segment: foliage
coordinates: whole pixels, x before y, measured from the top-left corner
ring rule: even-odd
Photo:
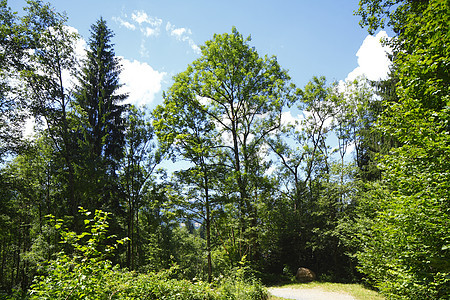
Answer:
[[[114,211],[116,216],[120,216],[119,199],[121,192],[118,183],[116,171],[118,170],[120,161],[123,157],[125,142],[125,126],[124,113],[127,109],[127,105],[121,105],[121,101],[127,98],[127,94],[118,94],[119,87],[120,61],[115,55],[111,40],[114,34],[106,25],[106,21],[101,18],[91,26],[91,36],[88,43],[89,48],[86,52],[86,58],[82,63],[81,70],[77,71],[78,84],[75,88],[72,106],[76,115],[76,125],[74,129],[79,151],[84,154],[77,159],[78,171],[77,177],[80,182],[78,190],[81,205],[90,209],[101,208]]]
[[[76,153],[75,152],[76,147],[72,132],[72,126],[73,118],[69,111],[69,107],[71,100],[66,76],[73,73],[77,64],[75,55],[73,50],[74,44],[78,36],[66,26],[67,16],[54,11],[51,6],[40,1],[30,1],[25,9],[27,13],[21,20],[22,24],[26,30],[25,35],[31,51],[26,51],[26,67],[20,73],[22,85],[22,91],[27,98],[27,107],[32,113],[40,127],[40,131],[45,133],[54,150],[54,159],[62,164],[62,171],[59,178],[64,198],[66,214],[75,215],[77,210],[75,167],[74,166]]]
[[[248,279],[246,280],[235,278],[229,278],[225,280],[222,280],[220,284],[217,289],[218,299],[250,299],[261,300],[268,299],[268,293],[266,289],[262,285],[262,284],[255,280],[252,281]]]
[[[63,215],[66,209],[56,204],[62,203],[60,196],[63,185],[59,183],[59,188],[55,187],[53,179],[58,182],[58,177],[50,179],[48,175],[58,168],[58,160],[49,161],[53,158],[51,143],[45,137],[41,137],[28,147],[27,151],[9,162],[0,172],[2,188],[1,197],[0,221],[1,231],[0,238],[2,245],[2,264],[0,282],[3,289],[19,288],[25,290],[31,281],[36,269],[36,262],[41,260],[41,256],[46,257],[54,243],[50,243],[49,248],[45,245],[50,238],[46,232],[43,216],[51,212],[51,211]],[[39,243],[42,247],[38,248]]]
[[[360,26],[367,27],[370,34],[372,34],[377,30],[387,27],[391,27],[397,34],[402,32],[403,28],[407,22],[407,15],[411,12],[418,12],[430,2],[427,0],[417,0],[419,1],[411,0],[359,0],[359,8],[354,14],[361,16]]]
[[[55,227],[61,235],[62,242],[71,248],[72,254],[62,251],[57,254],[55,259],[48,262],[44,267],[44,273],[36,278],[30,290],[30,299],[167,299],[267,299],[267,293],[258,283],[250,284],[240,278],[227,283],[219,284],[217,288],[213,288],[208,284],[200,281],[192,283],[186,280],[178,280],[174,278],[179,271],[179,266],[174,266],[168,270],[144,275],[121,270],[105,258],[118,246],[105,243],[114,237],[106,237],[108,225],[108,214],[101,211],[96,211],[92,219],[84,219],[86,230],[79,234],[64,229],[62,220],[52,218]],[[79,210],[87,217],[91,214],[84,209]],[[118,240],[117,243],[121,244],[125,240]]]
[[[276,171],[273,175],[273,185],[278,188],[278,194],[263,205],[261,215],[264,231],[261,239],[266,257],[266,269],[280,274],[283,268],[292,273],[301,265],[314,269],[323,278],[335,281],[351,281],[357,279],[354,269],[354,260],[350,254],[354,248],[345,242],[345,237],[342,232],[344,220],[352,216],[354,208],[357,204],[356,188],[361,174],[369,174],[365,169],[370,163],[366,157],[371,140],[375,140],[369,129],[376,118],[373,107],[376,102],[372,96],[372,91],[364,77],[339,87],[336,83],[327,84],[325,77],[314,77],[299,94],[298,108],[303,111],[303,119],[297,123],[286,125],[280,133],[269,139],[269,145],[278,158]],[[355,145],[355,162],[349,160],[348,148]],[[333,149],[327,141],[332,136],[337,137],[338,147]]]
[[[296,99],[295,89],[286,71],[279,66],[275,57],[260,57],[255,49],[249,46],[250,38],[245,39],[234,27],[231,34],[217,34],[202,47],[202,56],[196,60],[183,72],[174,77],[174,83],[165,96],[163,105],[157,107],[154,112],[155,120],[154,124],[161,146],[170,149],[175,159],[188,161],[191,165],[187,170],[177,171],[173,199],[185,199],[176,203],[190,213],[189,217],[194,218],[203,225],[206,232],[206,246],[208,254],[208,272],[211,279],[211,248],[214,243],[221,244],[233,265],[246,255],[255,259],[259,256],[257,231],[258,221],[258,203],[268,185],[264,173],[268,166],[264,161],[265,138],[279,129],[282,108]],[[214,227],[220,237],[210,237]]]
[[[214,123],[207,118],[207,114],[192,104],[194,96],[187,86],[180,84],[183,74],[175,78],[176,82],[164,99],[164,105],[159,105],[153,112],[155,130],[162,149],[166,149],[173,160],[185,160],[193,166],[185,170],[175,171],[174,176],[179,183],[175,185],[186,193],[178,193],[181,197],[171,197],[176,201],[175,205],[182,207],[186,210],[182,217],[189,219],[194,219],[203,224],[206,231],[206,242],[208,273],[208,282],[211,282],[212,271],[211,252],[211,216],[212,204],[210,195],[213,189],[213,184],[217,179],[218,168],[214,162],[214,158],[219,153],[216,149],[217,141],[217,134]]]
[[[315,77],[300,91],[274,57],[261,56],[234,27],[231,33],[217,34],[202,47],[202,55],[178,75],[151,117],[145,109],[120,104],[128,96],[119,93],[120,62],[113,51],[112,33],[102,18],[92,26],[86,59],[79,62],[73,48],[78,37],[66,25],[67,17],[41,1],[29,1],[22,18],[0,1],[0,155],[15,153],[0,169],[0,282],[2,290],[26,289],[37,272],[30,298],[115,298],[264,299],[268,296],[257,279],[292,275],[300,265],[313,269],[321,279],[345,281],[356,280],[355,258],[368,281],[392,298],[447,298],[449,291],[449,159],[449,4],[445,1],[361,0],[358,14],[371,31],[390,25],[398,35],[387,42],[393,47],[392,79],[375,84],[382,101],[375,98],[369,82],[362,78],[342,85],[327,83],[325,77]],[[35,138],[24,147],[18,128],[30,111],[36,118]],[[285,124],[284,113],[294,105],[304,115],[296,124]],[[177,163],[171,177],[156,168],[167,157]],[[109,233],[131,238],[118,248],[110,245]],[[90,219],[81,219],[77,211],[80,204],[97,213]],[[45,214],[55,215],[52,227],[44,221]],[[67,78],[79,80],[73,90]],[[355,148],[353,161],[348,149]],[[338,141],[335,148],[329,139]]]
[[[384,175],[381,183],[371,187],[363,207],[369,208],[360,212],[360,224],[367,229],[359,232],[362,243],[362,248],[358,255],[362,270],[375,285],[391,299],[444,299],[450,296],[449,233],[449,178],[448,174],[450,149],[449,130],[449,64],[450,54],[447,45],[450,41],[449,28],[450,4],[446,1],[402,1],[399,8],[406,8],[399,11],[395,18],[401,29],[393,43],[396,47],[394,55],[395,75],[398,80],[396,91],[398,97],[397,101],[385,101],[386,109],[381,116],[379,123],[383,131],[391,135],[398,141],[398,145],[379,160]]]
[[[44,274],[37,276],[31,288],[30,293],[32,299],[81,299],[93,295],[100,294],[104,287],[106,281],[110,272],[114,270],[111,263],[106,258],[118,245],[105,244],[106,241],[114,237],[107,237],[106,233],[109,226],[107,220],[108,214],[101,211],[96,211],[93,218],[84,220],[86,230],[79,234],[64,228],[63,220],[50,216],[55,227],[59,231],[63,244],[67,245],[69,249],[58,252],[55,259],[50,261],[43,266]],[[80,207],[80,212],[87,218],[91,213]],[[125,240],[118,240],[117,243],[123,243]]]
[[[144,261],[143,248],[143,235],[140,227],[142,222],[140,214],[143,209],[150,209],[160,201],[147,197],[150,191],[157,188],[154,184],[155,174],[155,169],[161,160],[162,154],[155,144],[154,137],[154,130],[151,125],[146,108],[141,109],[131,105],[127,110],[125,117],[125,141],[124,156],[121,162],[120,179],[121,188],[124,190],[124,205],[126,212],[126,225],[127,235],[130,239],[127,244],[126,265],[129,269],[133,270]]]
[[[82,128],[83,142],[87,148],[86,151],[93,155],[92,159],[104,158],[108,171],[117,169],[116,165],[123,155],[124,139],[124,120],[122,115],[126,109],[126,105],[120,105],[120,102],[127,98],[127,94],[118,94],[120,69],[120,61],[115,55],[111,40],[114,35],[112,31],[106,26],[106,21],[101,18],[91,26],[91,36],[88,44],[89,48],[86,52],[87,57],[83,64],[82,69],[78,73],[79,86],[75,90],[75,104],[83,124]]]
[[[7,0],[2,0],[0,3],[0,96],[0,163],[4,161],[6,155],[17,152],[22,148],[23,144],[21,140],[22,136],[21,128],[24,124],[24,120],[27,114],[24,110],[26,102],[23,96],[17,93],[20,89],[20,84],[17,84],[20,71],[24,69],[23,60],[25,55],[24,52],[27,43],[24,38],[25,28],[18,22],[16,14],[7,6]]]

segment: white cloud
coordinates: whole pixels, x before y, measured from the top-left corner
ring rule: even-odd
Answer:
[[[174,25],[169,22],[167,22],[166,27],[166,31],[172,36],[176,37],[177,40],[183,41],[187,41],[192,33],[190,29],[184,28],[176,28],[175,25]]]
[[[157,36],[159,34],[159,30],[153,28],[147,27],[145,27],[142,31],[146,37],[155,36]]]
[[[277,166],[275,164],[271,164],[269,168],[265,170],[264,175],[269,176],[273,174],[274,174],[277,169]]]
[[[131,16],[131,21],[124,20],[119,17],[111,18],[121,26],[125,27],[131,30],[135,30],[137,27],[141,31],[144,37],[154,37],[159,36],[163,20],[159,18],[150,16],[144,11],[140,10],[141,11],[134,11]],[[179,41],[187,43],[192,50],[196,53],[199,54],[201,51],[200,47],[196,44],[192,38],[192,31],[188,28],[180,27],[178,28],[169,22],[167,22],[165,28],[168,35],[173,37]],[[141,50],[142,53],[146,53],[146,51]],[[125,20],[127,17],[125,14]]]
[[[195,43],[192,39],[189,39],[189,44],[191,48],[195,53],[200,54],[201,52],[201,51],[200,47],[196,44]]]
[[[291,112],[292,111],[286,111],[281,113],[281,124],[284,126],[294,126],[298,131],[301,127],[301,123],[304,118],[302,115],[293,116]]]
[[[167,30],[165,31],[172,32],[175,28],[176,27],[169,22],[168,21],[165,28]]]
[[[86,50],[88,47],[86,41],[82,38],[81,37],[75,42],[74,49],[74,50],[77,60],[80,61],[84,60],[86,57]]]
[[[35,123],[35,118],[32,116],[30,116],[30,117],[26,119],[22,132],[24,137],[32,140],[35,134],[36,133],[34,129]]]
[[[73,49],[77,58],[84,58],[86,54],[87,44],[85,40],[80,36],[78,31],[76,28],[69,26],[64,26],[65,30],[70,33],[73,34],[73,33],[78,35],[78,37],[75,41],[74,46],[73,44]]]
[[[156,94],[161,91],[161,83],[166,73],[154,70],[151,66],[144,62],[140,62],[136,60],[131,61],[123,58],[121,62],[123,67],[120,77],[120,81],[124,84],[119,92],[124,93],[129,93],[129,96],[126,102],[138,105],[148,104],[153,102]]]
[[[348,74],[346,80],[353,80],[359,76],[365,75],[370,80],[378,80],[387,78],[389,70],[390,62],[387,56],[387,53],[391,53],[391,49],[381,44],[381,39],[388,39],[389,37],[385,31],[381,31],[375,36],[370,35],[366,37],[356,55],[358,58],[358,67]]]
[[[139,52],[142,58],[143,57],[149,57],[150,55],[148,50],[145,45],[144,40],[142,40],[141,43]]]
[[[174,37],[178,40],[183,42],[187,42],[193,51],[198,54],[201,52],[200,48],[194,41],[191,37],[192,33],[190,29],[181,27],[182,28],[175,28],[177,27],[169,22],[167,22],[166,26],[166,30],[170,35]]]
[[[196,94],[196,99],[198,100],[200,104],[206,106],[210,104],[211,103],[211,99],[210,98],[197,95]]]
[[[113,17],[112,20],[120,24],[119,25],[131,30],[136,30],[138,27],[142,33],[147,37],[154,36],[158,36],[160,32],[160,28],[163,20],[156,17],[147,16],[149,15],[143,11],[136,11],[132,13],[130,22],[119,17]],[[137,27],[132,23],[137,23]],[[127,18],[126,14],[124,18]]]
[[[124,20],[119,17],[113,17],[112,20],[120,24],[120,26],[122,26],[126,28],[131,30],[135,30],[136,28],[136,26],[135,25],[130,23],[130,22]]]
[[[134,11],[136,12],[132,13],[132,19],[138,23],[140,24],[147,21],[148,17],[148,15],[143,11]]]
[[[187,39],[187,36],[183,34],[186,34],[184,33],[191,34],[191,31],[186,29],[187,28],[176,28],[170,33],[175,36],[179,39],[184,41],[185,40]]]
[[[73,27],[69,26],[65,26],[65,29],[70,33],[74,33],[78,35],[78,37],[75,41],[73,45],[74,54],[77,64],[73,66],[79,72],[82,63],[86,56],[87,43],[79,34],[77,29]],[[70,89],[74,88],[77,83],[77,79],[72,74],[74,70],[68,69],[63,69],[62,72],[63,85],[66,90],[70,90]]]
[[[149,17],[146,12],[142,11],[135,11],[132,15],[131,17],[133,21],[137,22],[140,26],[143,23],[147,23],[154,27],[159,27],[162,23],[162,19],[161,19],[154,17]]]

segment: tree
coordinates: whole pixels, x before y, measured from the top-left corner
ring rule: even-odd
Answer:
[[[279,252],[278,266],[285,265],[293,270],[300,264],[306,265],[334,280],[352,280],[354,270],[339,238],[339,223],[350,212],[349,208],[353,205],[354,177],[353,162],[348,162],[346,156],[350,145],[357,143],[359,148],[362,133],[359,129],[366,121],[365,110],[369,95],[367,87],[362,89],[359,83],[341,92],[337,83],[327,84],[325,77],[314,77],[299,93],[298,109],[304,113],[302,119],[286,126],[282,132],[269,140],[269,145],[277,157],[278,167],[274,175],[275,180],[279,182],[279,193],[282,195],[277,202],[268,204],[274,216],[267,221],[283,228],[276,230],[280,233],[271,233],[272,240],[278,240],[278,243],[271,242],[274,248],[270,252],[273,257]],[[337,137],[339,147],[332,149],[328,137]],[[282,216],[277,221],[276,213]],[[339,160],[335,159],[337,153]]]
[[[331,87],[327,86],[324,77],[314,77],[299,93],[299,98],[297,104],[298,109],[304,112],[305,118],[295,124],[288,124],[279,134],[268,137],[268,143],[271,149],[278,159],[278,167],[274,175],[279,187],[279,192],[285,197],[280,197],[279,203],[269,205],[274,210],[279,208],[280,220],[268,222],[281,222],[284,231],[279,233],[279,245],[280,265],[288,265],[294,270],[299,263],[311,265],[314,256],[307,246],[313,235],[312,230],[315,226],[312,219],[313,207],[316,200],[313,182],[323,175],[321,171],[328,163],[328,150],[325,142],[328,134],[332,116],[331,95]],[[281,202],[282,198],[287,198],[286,204]]]
[[[420,1],[412,0],[360,0],[358,10],[354,13],[362,17],[359,23],[362,27],[366,27],[371,35],[377,30],[381,28],[388,27],[392,28],[396,34],[400,34],[407,23],[408,13],[420,12],[428,4],[429,0]]]
[[[188,79],[183,72],[174,78],[175,83],[164,97],[164,104],[157,107],[153,113],[155,119],[154,124],[161,148],[168,150],[172,159],[185,160],[192,166],[185,170],[176,171],[176,180],[180,182],[186,192],[185,201],[177,204],[188,210],[184,215],[188,218],[193,218],[205,226],[208,270],[208,282],[212,281],[211,236],[211,222],[212,198],[214,182],[218,167],[214,161],[217,154],[218,134],[214,123],[203,110],[191,104],[195,99],[195,94],[189,88]]]
[[[22,131],[25,115],[25,100],[20,94],[19,75],[23,67],[24,51],[28,45],[24,28],[15,14],[7,5],[7,0],[2,0],[0,4],[0,162],[1,166],[0,173],[0,290],[9,290],[21,282],[25,283],[28,274],[24,274],[21,254],[24,244],[29,242],[24,238],[30,230],[24,227],[22,221],[27,219],[27,215],[20,207],[15,182],[4,164],[7,161],[11,162],[13,158],[10,154],[18,154],[23,143],[22,138]]]
[[[44,4],[40,1],[29,1],[29,5],[26,9],[28,14],[22,18],[22,25],[26,29],[26,33],[29,49],[34,51],[27,51],[26,66],[20,73],[24,83],[24,92],[29,100],[29,108],[35,117],[38,123],[44,123],[46,134],[50,137],[57,154],[64,160],[64,175],[61,179],[66,186],[65,190],[68,210],[66,214],[76,215],[79,203],[76,194],[75,161],[76,149],[72,128],[73,120],[69,107],[71,102],[70,92],[67,86],[67,76],[73,74],[76,63],[73,47],[77,35],[69,31],[65,24],[68,17],[53,11],[49,4]]]
[[[20,88],[17,84],[19,81],[19,72],[24,69],[23,60],[25,55],[24,51],[28,45],[27,41],[24,37],[26,36],[25,29],[18,21],[16,16],[8,6],[6,0],[0,1],[0,98],[0,163],[4,160],[6,154],[18,151],[22,144],[21,140],[22,136],[21,128],[23,128],[24,120],[27,114],[25,109],[26,103],[25,99],[19,93]]]
[[[280,118],[283,107],[295,99],[296,95],[294,86],[289,83],[290,79],[286,71],[281,68],[274,57],[260,57],[254,48],[249,45],[250,38],[245,39],[234,27],[231,34],[216,35],[202,47],[202,56],[191,64],[183,74],[178,76],[175,84],[189,91],[188,104],[206,115],[215,125],[221,138],[216,146],[221,149],[226,161],[230,175],[227,180],[228,197],[237,199],[236,203],[239,213],[239,229],[238,250],[239,260],[246,255],[250,257],[257,255],[256,246],[255,226],[257,221],[256,207],[252,202],[252,197],[256,191],[257,179],[251,174],[258,174],[255,169],[265,165],[259,159],[264,152],[265,138],[280,128]]]
[[[79,83],[75,91],[75,108],[81,121],[78,128],[80,136],[79,140],[85,157],[82,165],[85,170],[82,174],[84,185],[88,188],[84,195],[85,200],[92,203],[84,203],[86,207],[98,208],[104,205],[110,208],[118,209],[117,197],[112,195],[118,193],[117,187],[114,181],[117,177],[118,165],[123,156],[125,124],[123,114],[128,106],[119,104],[128,96],[117,92],[120,87],[119,81],[120,67],[119,59],[115,56],[111,40],[113,33],[106,25],[106,21],[101,18],[91,27],[91,36],[88,44],[90,48],[86,51],[87,57],[78,76]]]
[[[357,179],[361,179],[365,181],[375,180],[379,179],[380,173],[376,166],[375,155],[385,153],[390,146],[391,142],[375,125],[381,113],[383,105],[381,100],[374,96],[376,93],[386,96],[387,89],[389,88],[387,81],[376,84],[367,80],[365,77],[360,77],[352,81],[345,82],[344,86],[342,91],[335,91],[338,95],[334,104],[336,112],[333,121],[333,127],[338,139],[341,162],[341,166],[344,167],[344,157],[349,146],[353,145],[355,162],[358,169]]]
[[[386,10],[393,1],[362,1],[359,13],[364,21],[368,19],[369,30],[377,28],[384,23],[380,18],[380,13],[387,13],[397,35],[391,42],[394,47],[394,77],[399,80],[396,87],[397,101],[385,101],[386,108],[382,114],[379,122],[383,131],[393,136],[399,142],[388,154],[380,159],[383,177],[377,192],[371,191],[373,198],[368,201],[376,201],[377,206],[365,205],[374,209],[369,213],[363,213],[361,219],[363,223],[367,215],[372,215],[372,224],[367,235],[361,234],[363,241],[363,250],[358,254],[362,271],[386,294],[393,298],[417,298],[440,299],[448,298],[450,294],[449,285],[450,267],[448,263],[450,256],[448,220],[449,216],[449,150],[449,70],[448,66],[450,55],[448,47],[449,40],[450,4],[446,1],[431,0],[429,1],[395,1],[395,10],[391,13]]]
[[[71,214],[77,206],[74,170],[74,150],[71,132],[71,118],[69,110],[70,97],[65,80],[76,64],[73,53],[73,43],[77,37],[65,25],[67,19],[64,15],[54,12],[50,5],[37,1],[29,1],[24,16],[18,17],[7,8],[6,1],[1,1],[0,6],[1,19],[0,34],[0,54],[1,68],[0,108],[2,112],[0,123],[0,152],[2,156],[7,152],[21,155],[9,157],[9,161],[2,170],[2,216],[1,229],[2,233],[1,268],[2,286],[9,290],[14,286],[26,289],[29,285],[39,259],[35,248],[42,235],[42,214],[54,213],[59,216]],[[30,113],[35,117],[38,123],[45,126],[40,128],[35,142],[27,141],[27,147],[18,152],[18,146],[24,142],[20,140],[24,117]],[[3,139],[5,133],[12,136]]]
[[[141,254],[142,242],[139,230],[140,226],[139,217],[140,212],[146,205],[145,198],[154,183],[155,168],[159,164],[163,154],[156,149],[154,138],[154,130],[147,116],[145,110],[130,106],[126,115],[125,145],[124,154],[121,171],[121,185],[124,190],[126,198],[125,205],[127,212],[127,235],[130,239],[127,244],[127,267],[133,270],[139,262],[139,254]]]
[[[0,221],[2,248],[0,255],[2,278],[0,284],[4,289],[9,290],[15,286],[20,286],[23,291],[27,289],[37,271],[39,263],[53,254],[54,249],[58,247],[57,241],[52,238],[52,234],[45,225],[45,215],[54,213],[62,217],[67,214],[66,199],[66,186],[62,183],[65,176],[64,172],[65,162],[63,158],[59,156],[50,137],[44,134],[36,138],[23,152],[12,159],[1,169],[0,174],[2,180],[3,190],[1,197],[2,206]]]
[[[304,112],[305,118],[298,124],[290,124],[285,130],[287,137],[292,139],[291,143],[295,144],[295,149],[285,140],[283,134],[276,136],[268,142],[272,150],[278,157],[282,166],[281,171],[288,180],[286,187],[289,196],[293,201],[292,209],[302,211],[302,202],[306,200],[308,191],[307,187],[315,178],[324,161],[328,161],[328,150],[325,142],[329,131],[333,113],[331,104],[332,88],[327,86],[325,77],[314,77],[305,87],[300,93],[298,108]],[[311,190],[309,192],[311,196]]]

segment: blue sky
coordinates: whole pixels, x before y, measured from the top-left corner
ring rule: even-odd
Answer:
[[[343,80],[365,60],[367,71],[360,67],[359,73],[367,72],[384,73],[380,69],[386,69],[386,64],[381,48],[377,42],[382,33],[376,37],[368,37],[367,31],[358,25],[359,17],[352,15],[358,4],[358,0],[280,0],[276,1],[256,0],[227,1],[201,0],[169,0],[165,1],[147,0],[54,0],[49,2],[60,12],[66,12],[69,18],[68,25],[74,27],[86,41],[89,37],[89,28],[98,18],[103,17],[115,34],[114,40],[116,55],[122,57],[123,69],[122,79],[130,96],[130,101],[139,104],[146,104],[151,108],[160,103],[162,91],[170,86],[172,76],[186,69],[187,65],[200,56],[198,48],[217,33],[230,32],[234,25],[242,35],[252,37],[251,45],[255,47],[260,55],[275,55],[283,68],[287,69],[294,83],[302,88],[313,75],[325,75],[329,81]],[[24,0],[10,0],[9,4],[17,11],[26,4]],[[361,57],[357,57],[358,50]]]

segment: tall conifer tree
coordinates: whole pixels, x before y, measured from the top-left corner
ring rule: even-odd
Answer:
[[[78,76],[79,84],[75,92],[76,108],[81,118],[80,135],[80,144],[84,151],[85,165],[84,171],[88,173],[86,177],[87,181],[94,184],[88,184],[86,194],[92,201],[94,196],[102,203],[111,200],[110,193],[114,191],[114,184],[111,180],[115,178],[119,162],[123,155],[125,122],[123,116],[126,106],[120,104],[128,95],[118,93],[120,87],[119,76],[121,69],[120,63],[115,54],[111,40],[114,34],[106,25],[106,21],[101,18],[91,27],[91,36],[88,44],[87,57]],[[95,202],[90,205],[99,206]],[[91,180],[93,175],[96,180]]]

